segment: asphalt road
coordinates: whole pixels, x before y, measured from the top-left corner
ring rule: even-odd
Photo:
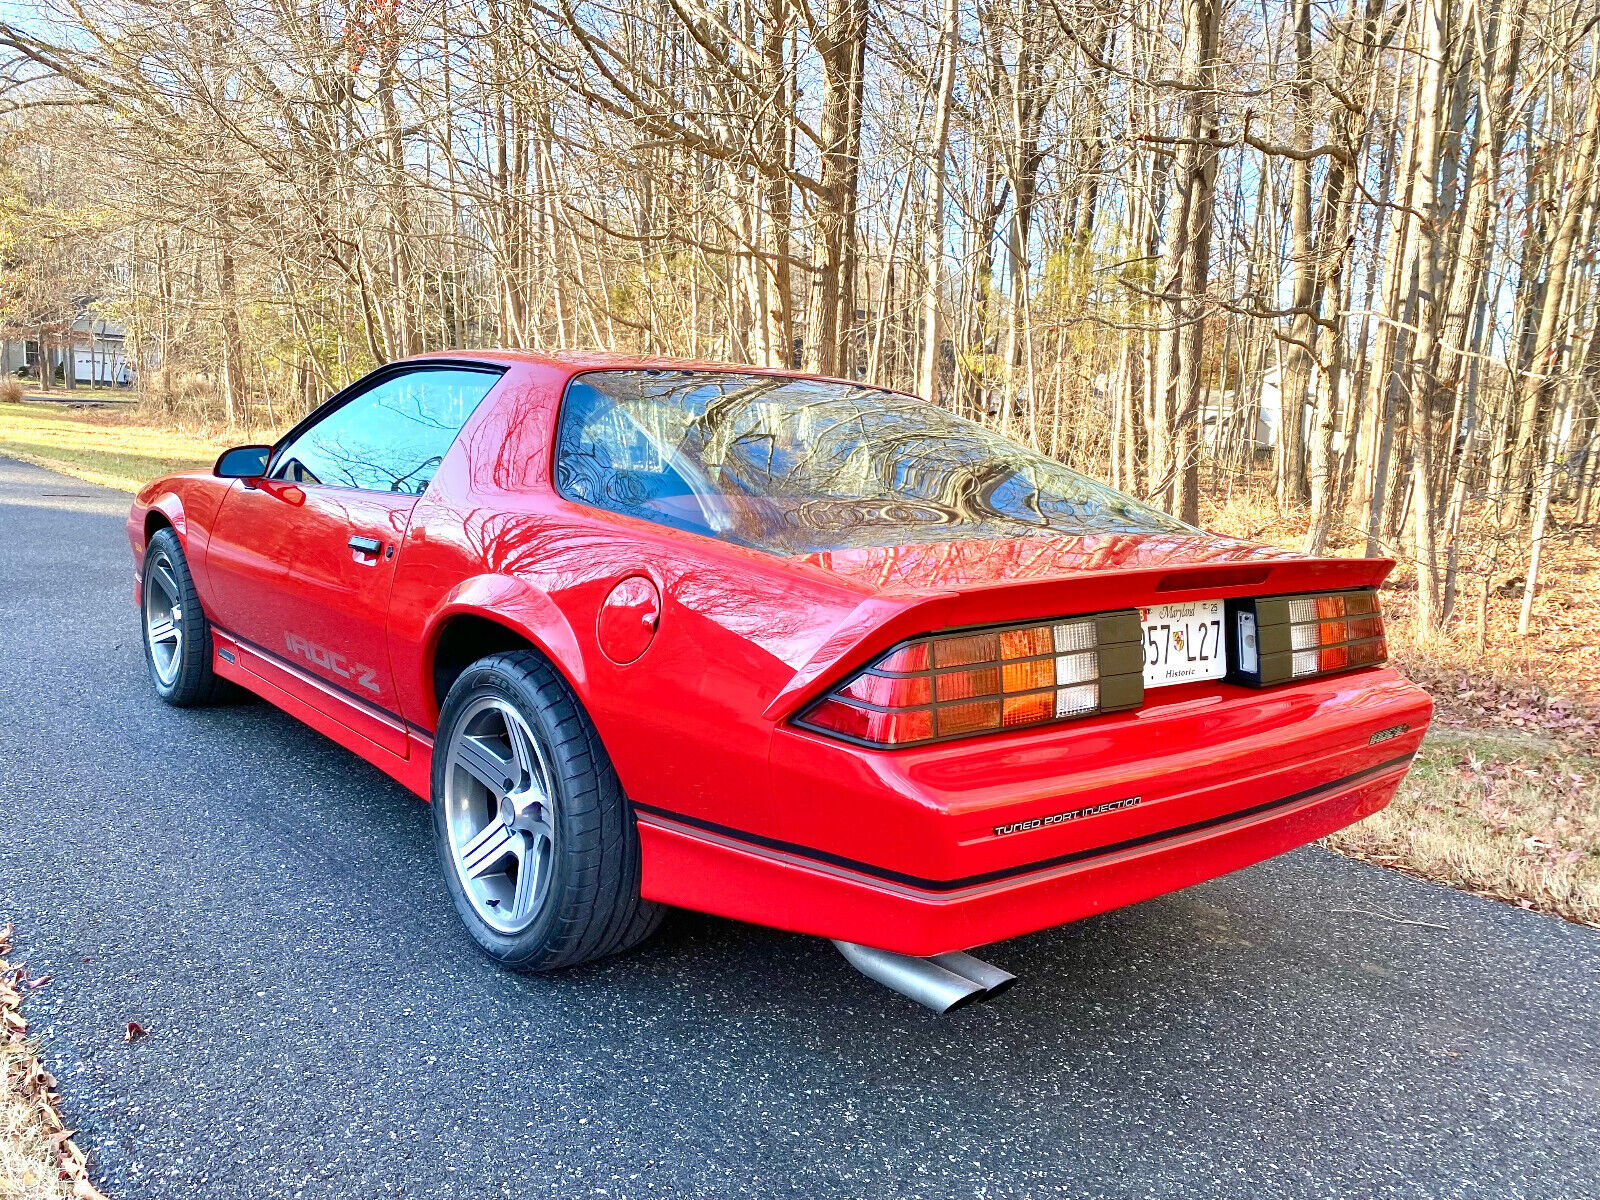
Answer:
[[[154,701],[141,660],[123,527],[126,496],[0,460],[0,906],[33,969],[56,976],[29,1005],[100,1183],[113,1197],[611,1196],[822,1197],[1593,1197],[1600,1196],[1600,934],[1309,849],[1138,907],[991,948],[985,955],[1023,978],[1011,993],[989,1005],[935,1018],[855,974],[826,943],[682,913],[640,953],[545,979],[506,975],[481,958],[458,927],[435,866],[425,806],[361,762],[261,702],[179,712]],[[150,1030],[144,1041],[124,1043],[130,1019]]]

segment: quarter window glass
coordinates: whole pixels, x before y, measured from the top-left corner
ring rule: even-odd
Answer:
[[[274,474],[279,478],[312,484],[407,494],[422,494],[462,426],[499,377],[496,373],[471,370],[426,370],[405,373],[380,383],[334,410],[285,447]]]
[[[590,372],[572,379],[564,399],[556,459],[556,488],[569,499],[768,551],[792,554],[917,542],[1135,532],[1192,532],[1188,526],[976,424],[914,398],[863,386],[791,377],[671,370]]]

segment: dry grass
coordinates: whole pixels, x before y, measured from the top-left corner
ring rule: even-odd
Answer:
[[[175,365],[164,365],[147,374],[141,383],[139,407],[144,418],[155,424],[204,423],[219,407],[216,385],[207,375]]]
[[[9,964],[11,926],[0,927],[0,1200],[105,1200],[88,1180],[85,1156],[74,1142],[61,1117],[56,1082],[39,1061],[37,1040],[27,1037],[27,1021],[22,1010],[26,995],[44,984],[48,978],[30,979],[25,966]]]
[[[222,429],[200,424],[185,425],[148,419],[125,402],[105,407],[72,407],[68,402],[32,400],[17,404],[0,403],[0,454],[68,473],[104,486],[132,492],[153,478],[179,471],[210,468],[223,448],[252,440],[251,431]],[[255,434],[269,441],[272,434]]]
[[[1569,753],[1552,741],[1532,734],[1500,735],[1437,729],[1428,738],[1397,798],[1387,809],[1325,840],[1331,848],[1355,857],[1600,928],[1600,759]]]

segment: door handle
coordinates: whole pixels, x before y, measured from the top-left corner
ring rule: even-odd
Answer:
[[[376,556],[381,552],[383,545],[379,539],[363,536],[352,536],[348,542],[348,546],[359,553],[370,556]]]

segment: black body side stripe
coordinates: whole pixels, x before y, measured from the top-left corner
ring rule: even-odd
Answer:
[[[755,846],[843,868],[867,876],[931,892],[950,892],[1118,853],[1246,819],[1333,792],[1409,763],[1414,756],[1408,753],[1325,784],[1233,812],[1115,842],[952,880],[927,879],[809,847],[744,831],[635,801],[635,810]]]

